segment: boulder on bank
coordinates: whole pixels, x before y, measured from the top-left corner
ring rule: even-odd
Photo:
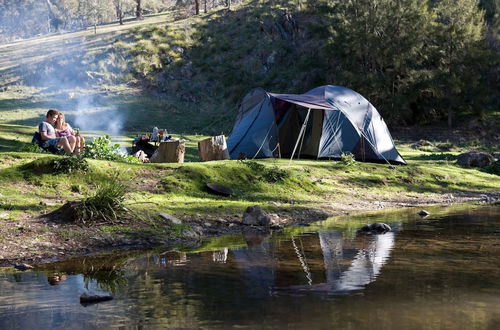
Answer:
[[[434,144],[429,141],[425,140],[420,140],[410,146],[414,149],[418,149],[422,147],[434,147]]]
[[[472,151],[466,153],[460,154],[457,159],[457,164],[463,167],[477,167],[482,168],[490,165],[495,162],[495,158],[490,154],[485,152],[479,151]]]
[[[243,215],[243,219],[242,220],[243,224],[247,225],[260,226],[270,226],[272,223],[271,217],[257,205],[255,205],[247,208]]]

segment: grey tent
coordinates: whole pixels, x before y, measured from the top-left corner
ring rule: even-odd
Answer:
[[[244,156],[250,158],[288,157],[296,156],[306,158],[340,158],[342,154],[351,153],[357,160],[406,164],[396,149],[386,124],[374,106],[357,92],[341,86],[326,85],[312,89],[304,94],[279,94],[269,93],[260,88],[254,89],[244,97],[231,134],[227,141],[228,149],[232,159]]]

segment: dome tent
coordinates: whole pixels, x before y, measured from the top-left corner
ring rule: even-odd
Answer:
[[[326,85],[312,89],[304,94],[281,94],[269,93],[260,88],[254,89],[245,96],[242,102],[231,134],[227,141],[228,148],[231,158],[235,159],[244,155],[250,158],[291,157],[295,156],[307,158],[340,158],[342,154],[351,153],[357,160],[377,162],[388,162],[398,164],[407,164],[396,149],[386,124],[374,106],[357,92],[341,86]]]

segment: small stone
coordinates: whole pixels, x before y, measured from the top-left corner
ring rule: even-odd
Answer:
[[[187,238],[195,238],[199,237],[199,234],[194,231],[190,230],[184,230],[182,233],[183,236]]]
[[[418,212],[418,216],[419,215],[423,217],[430,215],[430,214],[429,212],[425,210],[422,210]]]
[[[204,226],[209,227],[213,226],[212,225],[212,224],[208,222],[204,222]]]
[[[13,267],[18,270],[23,271],[25,271],[29,269],[33,269],[34,267],[30,265],[25,263],[20,263],[22,264],[13,264]]]
[[[162,218],[168,221],[169,221],[174,224],[182,224],[182,221],[179,219],[171,215],[165,213],[159,212],[158,211],[158,215]]]
[[[6,218],[9,214],[9,212],[4,212],[0,213],[0,218]]]

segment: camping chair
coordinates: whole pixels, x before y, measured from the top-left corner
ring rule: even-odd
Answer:
[[[35,132],[32,139],[31,143],[34,144],[36,143],[39,147],[48,152],[53,153],[59,153],[60,150],[57,147],[53,146],[46,147],[44,146],[44,142],[41,138],[41,136],[39,132]]]

